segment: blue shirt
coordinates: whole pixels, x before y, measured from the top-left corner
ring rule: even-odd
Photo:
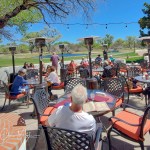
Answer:
[[[25,80],[22,76],[18,75],[15,77],[15,78],[11,88],[11,91],[9,91],[13,93],[10,95],[16,95],[20,93],[22,93],[22,89],[28,89],[28,86],[23,86],[23,85],[28,83],[27,80]]]

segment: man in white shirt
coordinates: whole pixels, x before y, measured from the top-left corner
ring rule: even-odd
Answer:
[[[79,132],[86,133],[91,136],[95,136],[96,128],[96,122],[93,116],[83,111],[82,108],[83,105],[87,99],[87,92],[86,88],[81,85],[78,85],[74,87],[71,93],[71,102],[72,102],[70,106],[60,106],[54,113],[49,116],[47,123],[48,125],[53,126],[60,128],[68,129]]]

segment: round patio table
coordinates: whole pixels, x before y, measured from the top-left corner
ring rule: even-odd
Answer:
[[[137,76],[133,78],[137,80],[139,80],[137,81],[144,83],[148,83],[146,84],[150,83],[150,78],[149,76],[147,80],[145,77],[146,76]]]
[[[101,111],[97,111],[87,112],[93,115],[94,117],[101,116],[113,110],[114,110],[116,102],[116,98],[112,95],[110,94],[96,89],[95,91],[95,89],[93,90],[88,89],[87,91],[88,95],[88,101],[91,101],[90,96],[91,93],[95,93],[94,103],[95,102],[106,102],[107,106],[108,104],[109,110]],[[59,108],[57,107],[67,104],[65,103],[70,103],[71,101],[71,93],[67,94],[65,94],[62,96],[57,100],[57,104],[53,106],[56,108]]]
[[[100,68],[93,68],[92,71],[95,72],[103,72],[104,71],[103,67],[98,67]]]

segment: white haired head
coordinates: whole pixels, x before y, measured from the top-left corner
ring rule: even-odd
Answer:
[[[87,91],[85,87],[79,84],[77,85],[73,88],[73,89],[71,93],[72,99],[72,103],[79,105],[82,105],[86,102],[87,98]]]

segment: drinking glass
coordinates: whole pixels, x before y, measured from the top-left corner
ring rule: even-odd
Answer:
[[[95,95],[95,93],[93,91],[91,94],[90,92],[90,97],[92,101],[94,101]]]

